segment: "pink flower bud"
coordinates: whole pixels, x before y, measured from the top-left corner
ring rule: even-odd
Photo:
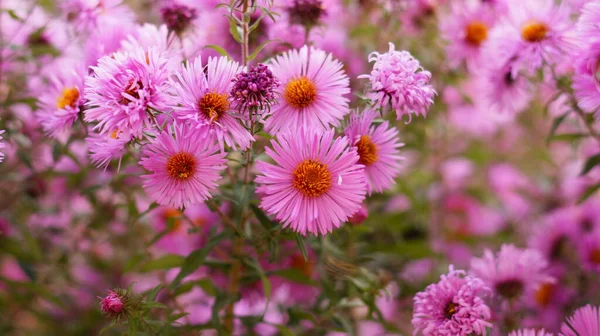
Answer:
[[[102,298],[100,303],[102,312],[111,315],[116,315],[120,314],[123,310],[124,306],[122,299],[118,294],[114,292],[109,290],[108,293],[109,293],[106,297]]]

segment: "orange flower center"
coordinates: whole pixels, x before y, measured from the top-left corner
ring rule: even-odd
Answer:
[[[137,92],[143,88],[143,83],[140,81],[135,82],[131,79],[124,92],[128,95],[136,99],[140,99],[140,94]],[[126,97],[122,97],[120,102],[122,105],[126,105],[133,101],[132,100]]]
[[[488,30],[486,25],[480,21],[472,21],[465,29],[465,39],[468,43],[472,45],[477,46],[481,45],[481,43],[487,39],[487,34]]]
[[[181,226],[182,222],[181,218],[182,214],[179,210],[171,208],[167,208],[163,214],[163,218],[168,224],[171,223],[172,227],[170,228],[170,232],[175,232],[179,230]]]
[[[358,162],[365,165],[369,165],[377,161],[378,157],[378,149],[376,145],[372,142],[370,136],[364,134],[356,144],[357,150],[360,157]]]
[[[180,152],[173,155],[168,159],[167,164],[167,173],[173,178],[182,181],[188,180],[190,178],[194,176],[196,165],[196,160],[194,156],[188,153]]]
[[[524,26],[522,30],[522,36],[525,41],[530,42],[540,42],[546,37],[549,30],[548,26],[544,23],[537,21],[531,21]]]
[[[327,166],[319,162],[311,160],[306,160],[297,166],[293,172],[293,186],[307,196],[315,197],[320,196],[327,192],[332,185],[332,180],[331,173],[327,168]]]
[[[547,306],[550,302],[554,289],[554,285],[551,283],[543,283],[538,289],[535,293],[534,296],[536,302],[541,306]]]
[[[56,104],[59,109],[63,109],[68,106],[75,108],[77,103],[77,101],[79,98],[79,90],[75,87],[71,87],[73,88],[65,88],[62,92],[62,94],[58,97],[57,102]]]
[[[217,121],[229,110],[228,94],[221,94],[214,92],[205,94],[198,103],[198,106],[201,112],[212,122]]]
[[[444,312],[445,316],[447,319],[451,319],[454,314],[458,311],[458,306],[456,303],[450,302],[445,306]]]
[[[289,82],[285,88],[283,95],[286,101],[291,105],[297,108],[303,108],[308,106],[312,104],[316,98],[317,93],[315,84],[305,76],[301,76],[294,79]]]

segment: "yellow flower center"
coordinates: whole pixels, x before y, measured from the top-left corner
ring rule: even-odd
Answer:
[[[465,29],[465,39],[468,43],[472,45],[477,46],[481,45],[481,43],[487,39],[487,34],[488,30],[486,25],[480,21],[472,21]]]
[[[544,23],[537,21],[531,21],[524,26],[523,25],[522,33],[522,37],[525,41],[530,42],[539,42],[546,38],[547,34],[549,31],[549,27]]]
[[[357,150],[360,158],[358,162],[365,165],[369,165],[377,161],[378,157],[378,149],[376,145],[372,142],[370,136],[364,134],[356,144]]]
[[[293,186],[307,196],[315,197],[320,196],[327,192],[332,185],[332,179],[331,172],[327,169],[327,165],[311,160],[306,160],[297,166],[293,172]]]
[[[444,312],[445,316],[447,319],[451,319],[454,314],[458,311],[458,305],[452,302],[449,302],[445,307]]]
[[[171,208],[169,208],[165,210],[165,211],[162,215],[164,220],[168,223],[171,222],[172,226],[170,229],[170,232],[175,232],[179,230],[181,226],[182,222],[181,218],[182,214],[179,210]]]
[[[221,94],[214,92],[205,94],[198,102],[198,107],[203,114],[212,122],[217,121],[229,110],[228,94]]]
[[[167,164],[167,173],[173,178],[182,181],[184,181],[194,176],[196,165],[196,160],[194,156],[188,153],[180,152],[173,155],[168,159]]]
[[[59,109],[63,109],[69,106],[73,108],[75,108],[77,104],[77,102],[79,98],[79,90],[75,87],[71,87],[73,88],[65,88],[62,92],[62,94],[58,97],[57,102],[56,104]]]
[[[286,101],[291,105],[297,108],[303,108],[308,106],[313,103],[316,98],[317,93],[315,84],[305,76],[301,76],[294,79],[289,82],[286,86],[283,95]]]

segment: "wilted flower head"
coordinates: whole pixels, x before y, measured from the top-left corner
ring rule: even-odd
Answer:
[[[179,4],[173,3],[161,8],[161,19],[167,26],[170,30],[178,34],[180,34],[186,30],[197,16],[197,12],[196,8],[194,8]]]
[[[448,275],[442,275],[439,282],[428,286],[425,291],[417,293],[414,298],[414,310],[412,322],[416,332],[420,332],[425,336],[452,336],[485,335],[486,327],[493,326],[489,321],[491,315],[490,308],[486,305],[481,296],[489,294],[490,290],[480,279],[467,275],[463,270],[454,270],[451,265]]]
[[[274,77],[269,67],[263,64],[259,64],[251,67],[247,71],[239,73],[232,79],[233,85],[230,94],[238,109],[243,110],[247,108],[256,110],[256,112],[261,113],[267,108],[274,103],[276,98],[275,89],[280,86],[279,80]]]
[[[381,54],[375,51],[369,55],[369,62],[375,62],[373,69],[370,74],[361,75],[357,78],[365,78],[369,79],[371,87],[367,97],[375,101],[375,105],[382,108],[390,104],[392,109],[396,111],[398,121],[405,115],[409,115],[413,114],[425,116],[428,110],[433,103],[433,99],[436,93],[432,86],[429,83],[431,77],[431,73],[423,69],[418,61],[408,51],[396,51],[393,43],[389,43],[389,52]]]
[[[596,336],[600,334],[600,311],[599,307],[593,307],[589,305],[584,306],[584,307],[577,309],[573,315],[567,319],[567,322],[562,324],[561,329],[561,333],[565,336]]]

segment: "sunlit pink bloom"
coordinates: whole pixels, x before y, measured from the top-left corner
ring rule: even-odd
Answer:
[[[209,131],[205,128],[197,129],[187,125],[175,125],[172,130],[168,129],[159,134],[153,141],[142,148],[142,157],[139,164],[151,173],[141,177],[144,181],[143,187],[150,197],[159,204],[179,208],[188,207],[202,202],[212,197],[210,192],[216,190],[217,182],[221,177],[220,172],[225,169],[225,152],[220,151],[216,142],[207,139],[206,133]]]
[[[406,51],[396,51],[393,43],[389,43],[389,48],[388,52],[381,54],[377,52],[373,52],[369,55],[368,62],[375,62],[371,73],[359,76],[358,78],[367,78],[370,82],[370,89],[366,96],[374,101],[375,106],[384,108],[389,104],[396,113],[398,121],[405,115],[413,116],[411,114],[426,116],[428,110],[432,104],[436,92],[430,84],[431,73],[422,68],[419,61]]]
[[[519,300],[525,295],[532,293],[540,284],[553,281],[553,278],[547,274],[548,263],[539,251],[531,249],[521,249],[517,248],[513,245],[502,245],[500,251],[495,255],[489,250],[485,250],[483,258],[473,258],[471,262],[471,268],[470,273],[482,279],[493,290],[495,294],[505,299],[512,300]]]
[[[361,113],[355,111],[350,117],[350,122],[344,131],[351,144],[356,150],[359,155],[359,163],[365,165],[365,171],[367,178],[367,191],[369,195],[374,191],[379,192],[392,187],[395,183],[394,179],[398,176],[400,168],[400,162],[402,158],[398,149],[404,145],[399,140],[398,130],[386,121],[378,125],[373,124],[374,119],[379,115],[375,110],[367,110]]]
[[[118,25],[135,21],[135,14],[130,8],[123,4],[123,0],[66,0],[61,3],[61,11],[66,18],[72,25],[77,33],[86,32],[90,32],[97,29],[102,29],[106,26],[114,25]]]
[[[85,98],[88,100],[86,104],[85,118],[86,122],[98,122],[93,130],[98,130],[100,134],[109,134],[116,131],[126,132],[138,137],[142,135],[143,126],[151,126],[150,109],[166,112],[166,95],[169,74],[167,66],[168,60],[154,48],[145,51],[139,48],[132,52],[123,53],[118,52],[100,59],[97,66],[91,67],[93,73],[86,78]]]
[[[340,126],[340,120],[349,112],[347,95],[350,91],[348,78],[343,70],[342,64],[324,51],[312,47],[304,46],[298,50],[292,50],[272,60],[271,69],[274,75],[282,84],[277,90],[281,97],[278,103],[271,108],[271,117],[265,122],[265,129],[272,134],[289,129],[293,130],[303,127],[324,131],[332,126]]]
[[[572,316],[567,319],[567,322],[563,323],[561,330],[562,336],[595,336],[600,335],[600,310],[598,307],[594,307],[590,305],[587,305],[576,310]]]
[[[462,270],[454,270],[452,265],[448,274],[441,276],[439,282],[428,286],[424,291],[416,294],[414,298],[414,307],[412,323],[415,329],[414,335],[420,333],[425,336],[465,336],[474,334],[479,335],[485,335],[487,327],[493,327],[489,321],[491,314],[490,308],[485,303],[481,297],[489,294],[490,290],[479,278],[468,275]]]
[[[257,190],[262,197],[260,206],[269,214],[273,215],[287,227],[304,235],[308,232],[316,235],[329,233],[359,210],[366,193],[364,166],[358,164],[359,157],[355,150],[348,148],[348,140],[344,137],[334,138],[334,129],[323,133],[310,129],[301,128],[293,132],[281,132],[276,139],[272,141],[272,148],[266,148],[266,153],[276,164],[258,161],[257,169],[260,173],[255,180],[259,186]]]
[[[202,63],[201,58],[197,58],[183,66],[176,74],[176,79],[173,83],[174,97],[171,102],[176,118],[184,121],[195,128],[207,128],[205,134],[213,136],[218,142],[222,150],[225,145],[234,149],[239,148],[246,149],[254,139],[248,131],[236,118],[235,112],[230,103],[230,91],[233,85],[232,81],[236,74],[240,72],[242,68],[237,62],[229,61],[226,57],[210,58],[205,67]]]

